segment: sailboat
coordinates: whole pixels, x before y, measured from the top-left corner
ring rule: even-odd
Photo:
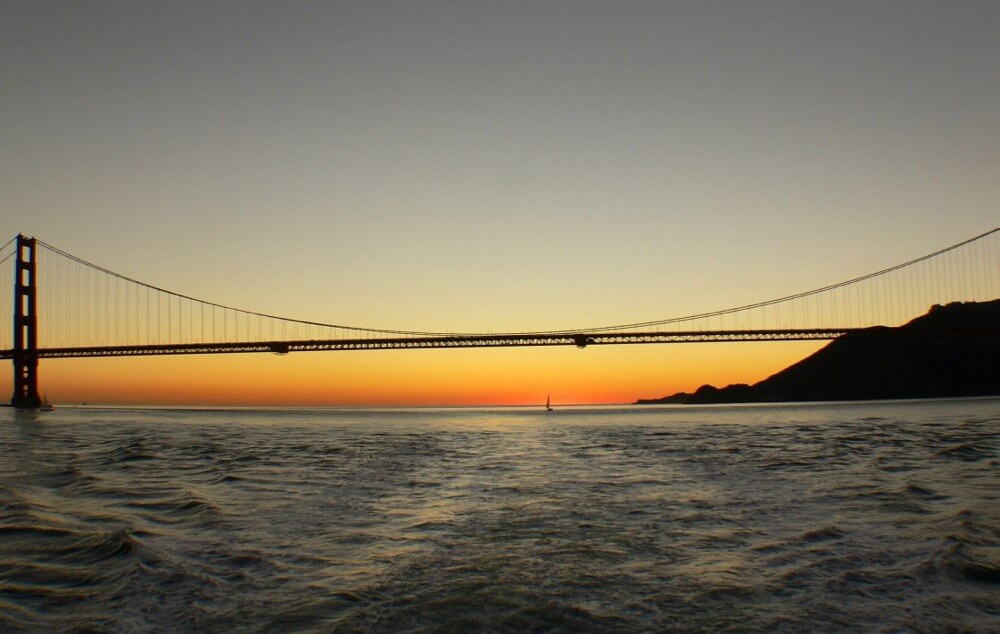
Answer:
[[[551,397],[550,393],[547,397],[546,404],[546,411],[550,412],[554,410],[551,406]]]

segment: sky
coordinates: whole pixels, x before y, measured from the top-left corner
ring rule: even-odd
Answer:
[[[0,240],[22,232],[129,277],[209,301],[299,319],[402,330],[497,332],[573,328],[659,319],[741,305],[823,286],[884,268],[989,230],[1000,216],[1000,4],[993,1],[695,2],[24,2],[9,0],[0,9]],[[713,384],[758,381],[822,345],[754,343],[551,349],[402,351],[91,360],[42,361],[41,380],[54,401],[252,404],[473,404],[554,402],[625,402]]]

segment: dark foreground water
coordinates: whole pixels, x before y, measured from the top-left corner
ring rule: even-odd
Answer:
[[[1000,399],[841,405],[564,409],[551,414],[526,410],[338,410],[291,411],[63,409],[30,417],[0,409],[0,630],[193,631],[887,631],[1000,631]]]

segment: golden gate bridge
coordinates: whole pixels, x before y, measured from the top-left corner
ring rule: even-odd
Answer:
[[[13,294],[0,294],[0,319],[9,318],[9,323],[0,322],[0,359],[11,359],[14,367],[14,392],[10,403],[18,408],[40,406],[37,369],[40,358],[58,358],[231,353],[433,348],[568,346],[740,341],[825,340],[874,326],[897,326],[925,312],[932,305],[960,301],[988,301],[1000,296],[1000,227],[972,238],[894,266],[831,285],[752,304],[691,315],[617,325],[534,332],[486,333],[436,332],[369,328],[295,319],[237,308],[188,296],[130,278],[66,252],[39,239],[18,235],[0,248],[0,288],[13,288]]]

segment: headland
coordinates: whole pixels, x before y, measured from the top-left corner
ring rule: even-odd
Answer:
[[[925,314],[899,327],[873,327],[843,335],[812,355],[755,384],[733,384],[720,388],[705,384],[692,393],[682,392],[660,398],[639,399],[636,404],[656,404],[671,403],[694,404],[768,402],[831,401],[956,397],[1000,395],[1000,299],[984,302],[959,302],[934,306]]]

